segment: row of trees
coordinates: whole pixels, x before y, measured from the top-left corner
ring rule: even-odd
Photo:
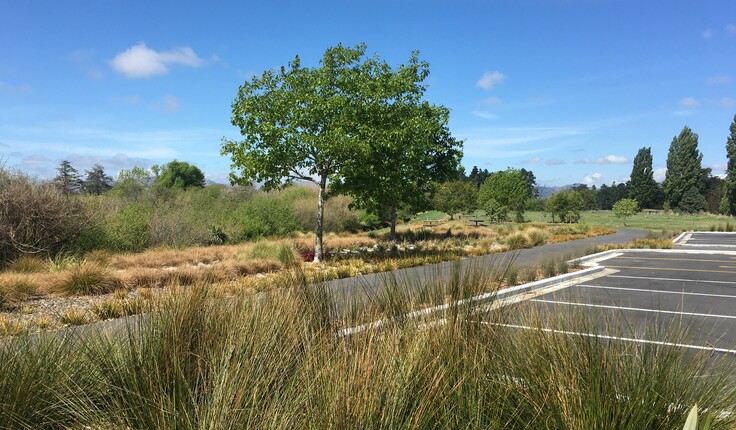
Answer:
[[[175,160],[163,165],[154,165],[149,171],[139,167],[120,171],[116,181],[106,173],[103,166],[96,163],[91,170],[87,170],[83,178],[68,160],[63,160],[57,169],[57,175],[51,182],[65,195],[82,194],[100,195],[114,189],[130,197],[138,196],[144,190],[150,188],[161,190],[168,189],[186,189],[192,187],[203,187],[205,183],[205,178],[203,173],[198,167],[185,162]]]

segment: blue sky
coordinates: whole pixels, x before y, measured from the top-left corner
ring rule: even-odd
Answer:
[[[465,140],[463,165],[498,170],[510,167],[531,169],[541,185],[599,184],[626,181],[638,148],[651,146],[658,175],[662,175],[670,140],[687,124],[698,134],[704,165],[723,173],[727,131],[736,111],[736,3],[732,0],[575,0],[397,1],[191,2],[41,0],[4,2],[0,16],[0,162],[43,178],[52,177],[61,159],[69,159],[81,172],[100,162],[113,176],[119,169],[164,163],[175,158],[194,163],[212,180],[226,183],[230,160],[219,156],[220,138],[238,138],[238,131],[230,123],[230,106],[239,86],[253,74],[288,63],[297,54],[305,65],[315,66],[326,48],[341,43],[351,45],[362,42],[394,65],[405,62],[414,49],[431,65],[427,98],[450,108],[452,134]]]

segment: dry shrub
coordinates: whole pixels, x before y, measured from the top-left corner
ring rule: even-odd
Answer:
[[[81,202],[77,198],[64,195],[48,182],[42,182],[31,178],[21,173],[8,171],[5,167],[0,166],[0,265],[21,255],[37,254],[53,254],[77,237],[89,221]]]
[[[86,261],[65,273],[55,289],[67,295],[98,295],[112,292],[117,289],[122,288],[123,284],[121,280],[107,268],[96,263]]]
[[[537,228],[533,227],[525,230],[524,232],[531,246],[537,246],[545,244],[549,235],[544,230]]]
[[[532,246],[525,234],[521,232],[515,232],[508,235],[505,240],[506,243],[510,249],[519,249],[528,248]]]
[[[361,227],[360,220],[357,212],[349,207],[353,200],[349,196],[341,195],[336,195],[326,200],[325,204],[323,226],[325,232],[333,232],[358,231]],[[316,230],[317,207],[317,192],[310,189],[310,194],[297,199],[292,204],[296,219],[300,226],[306,231],[312,231]]]

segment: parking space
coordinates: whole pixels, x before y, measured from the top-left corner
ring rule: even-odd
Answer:
[[[561,288],[551,287],[540,289],[523,301],[514,303],[509,325],[522,329],[543,329],[573,335],[608,337],[632,342],[657,344],[670,343],[696,350],[709,350],[719,354],[736,354],[736,250],[687,249],[641,251],[635,250],[609,253],[596,263],[607,269],[594,279],[584,279],[574,285]],[[586,317],[585,330],[570,328],[563,317],[570,317],[579,322],[582,316]],[[722,242],[731,238],[712,235],[713,242],[705,242],[707,247],[715,241]]]
[[[675,244],[680,247],[717,248],[736,248],[736,233],[730,232],[688,232],[683,234],[675,240]]]

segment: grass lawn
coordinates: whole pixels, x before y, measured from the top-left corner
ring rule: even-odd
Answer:
[[[699,231],[727,230],[736,228],[736,218],[722,215],[704,214],[690,215],[673,213],[651,214],[639,213],[625,219],[616,217],[612,211],[589,211],[582,213],[581,223],[612,228],[627,228],[649,230],[675,230],[686,231],[690,230]],[[551,222],[551,216],[543,212],[526,212],[526,218],[533,222]]]

